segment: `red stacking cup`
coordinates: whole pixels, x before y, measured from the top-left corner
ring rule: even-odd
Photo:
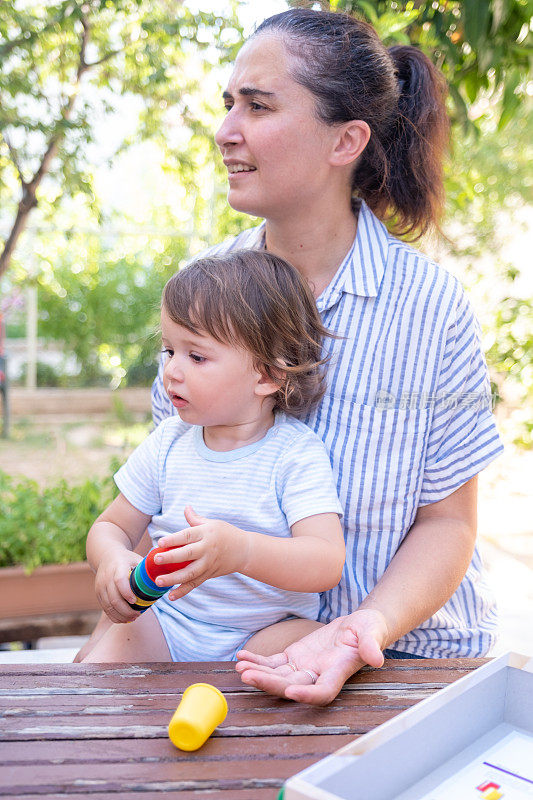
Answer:
[[[145,559],[145,564],[146,570],[149,576],[154,582],[157,577],[161,575],[165,575],[173,572],[185,567],[193,562],[189,561],[177,562],[160,564],[155,563],[154,558],[156,555],[177,548],[173,546],[174,547],[156,548],[151,550]]]

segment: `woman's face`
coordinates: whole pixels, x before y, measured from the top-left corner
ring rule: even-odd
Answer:
[[[290,76],[291,59],[282,40],[277,36],[265,33],[252,38],[241,50],[224,96],[228,113],[215,137],[228,169],[229,187],[228,201],[234,209],[269,219],[284,219],[312,203],[314,198],[322,195],[327,184],[331,168],[328,158],[336,133],[335,127],[321,122],[316,116],[314,96]]]

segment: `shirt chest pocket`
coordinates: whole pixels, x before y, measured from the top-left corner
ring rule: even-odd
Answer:
[[[337,487],[341,501],[346,510],[346,523],[352,532],[406,531],[411,526],[416,512],[423,474],[429,422],[429,410],[425,408],[386,408],[349,402],[330,394],[324,400],[318,425],[318,431],[328,447],[338,479]]]

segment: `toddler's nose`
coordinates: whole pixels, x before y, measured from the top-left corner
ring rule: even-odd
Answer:
[[[166,366],[165,371],[168,378],[175,382],[183,382],[184,378],[184,374],[181,368],[175,358],[170,359]]]

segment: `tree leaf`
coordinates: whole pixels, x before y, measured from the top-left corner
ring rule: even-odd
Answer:
[[[489,0],[463,0],[463,16],[465,33],[467,41],[477,50],[481,48],[487,39],[489,27],[490,13],[490,4]]]

